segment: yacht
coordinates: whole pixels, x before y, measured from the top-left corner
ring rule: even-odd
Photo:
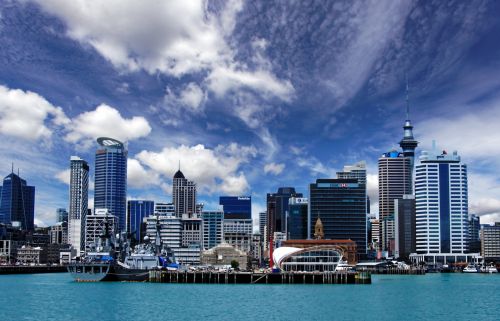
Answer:
[[[498,273],[498,270],[495,265],[491,263],[491,264],[487,265],[489,266],[484,266],[481,268],[481,272],[486,273]]]
[[[468,264],[463,270],[464,273],[477,273],[479,272],[476,266],[472,264]]]

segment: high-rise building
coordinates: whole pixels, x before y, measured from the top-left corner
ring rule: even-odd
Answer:
[[[143,226],[144,218],[153,215],[155,207],[154,201],[148,200],[129,200],[127,203],[127,224],[126,229],[127,233],[133,233],[135,240],[141,242],[146,235],[144,234],[145,230]]]
[[[180,169],[174,174],[173,181],[173,203],[175,207],[175,214],[178,218],[182,217],[182,214],[186,214],[191,215],[196,212],[196,199],[197,195],[195,183],[186,179]]]
[[[155,215],[166,216],[175,216],[175,207],[173,203],[155,203],[154,210]]]
[[[102,235],[115,235],[117,228],[118,218],[106,209],[95,208],[94,213],[86,216],[85,231],[85,252],[95,251],[100,239]]]
[[[379,251],[381,248],[380,239],[381,235],[380,228],[380,221],[377,219],[372,219],[370,220],[371,228],[371,248],[376,251]]]
[[[216,246],[222,243],[223,237],[223,229],[224,211],[205,211],[202,213],[203,229],[203,249],[207,250]]]
[[[251,219],[251,196],[220,196],[219,201],[219,205],[221,205],[223,209],[224,213],[224,219]]]
[[[155,239],[156,235],[156,228],[157,220],[159,220],[160,226],[160,235],[161,241],[173,250],[175,255],[175,250],[181,247],[182,233],[182,223],[181,219],[174,216],[162,216],[152,215],[144,219],[146,222],[146,232],[151,240]]]
[[[365,194],[367,187],[367,180],[366,161],[360,161],[353,165],[345,165],[342,171],[337,172],[337,179],[357,179],[359,183],[364,184],[365,186]],[[366,198],[367,202],[366,207],[367,214],[370,213],[370,199],[366,193]]]
[[[186,214],[183,214],[182,221],[183,228],[181,238],[181,247],[190,247],[194,246],[201,247],[203,242],[203,223],[201,218],[196,214],[190,217]]]
[[[358,254],[365,255],[367,247],[366,201],[365,186],[364,184],[359,183],[357,179],[317,179],[315,183],[309,185],[309,191],[308,238],[311,238],[314,229],[312,225],[319,217],[323,225],[325,239],[350,239],[356,242]]]
[[[251,249],[252,238],[252,234],[253,226],[252,219],[224,219],[223,226],[223,236],[224,242],[229,244],[239,249],[248,253]]]
[[[480,217],[474,214],[471,214],[469,218],[469,252],[473,253],[477,253],[481,251],[480,230],[481,230]]]
[[[453,262],[457,260],[457,256],[463,258],[463,254],[468,252],[468,195],[467,166],[462,163],[457,153],[449,154],[444,151],[440,154],[434,149],[430,152],[422,152],[419,163],[416,167],[415,192],[416,202],[416,250],[424,260]]]
[[[301,198],[291,197],[289,200],[289,206],[287,222],[288,225],[287,230],[287,240],[295,240],[299,239],[303,240],[307,238],[308,216],[308,198]]]
[[[0,187],[0,223],[11,224],[19,227],[25,231],[34,231],[34,214],[35,192],[35,186],[28,186],[26,180],[12,172],[3,179],[3,186]]]
[[[303,197],[303,193],[296,193],[295,188],[291,187],[280,187],[277,193],[267,193],[267,219],[268,235],[272,235],[276,232],[281,232],[286,234],[286,214],[288,210],[289,198],[293,197],[297,197],[299,198]]]
[[[84,160],[76,156],[71,156],[70,161],[69,209],[68,226],[68,241],[76,251],[77,256],[80,256],[80,251],[85,250],[85,231],[86,217],[89,211],[88,206],[89,171],[88,163]]]
[[[379,174],[378,178],[379,182],[379,217],[381,224],[385,218],[394,215],[394,199],[401,199],[404,195],[408,195],[412,194],[411,178],[412,174],[411,167],[411,162],[410,158],[404,157],[404,154],[396,151],[391,151],[382,155],[378,161],[378,170]],[[381,229],[381,240],[382,250],[390,250],[386,247],[391,243],[386,234],[384,234],[385,229]],[[394,231],[386,230],[389,234],[394,235]]]
[[[95,208],[106,208],[118,219],[117,232],[121,232],[126,230],[126,204],[127,182],[127,151],[123,143],[115,139],[102,137],[97,139],[97,141],[101,147],[96,151],[95,166],[95,185],[94,204]]]
[[[267,212],[260,212],[259,215],[259,232],[262,238],[266,239],[265,237],[267,222]]]
[[[64,208],[59,208],[56,210],[57,222],[68,222],[68,217],[69,215],[66,209]]]
[[[50,227],[50,232],[49,230],[50,238],[50,243],[53,244],[68,244],[68,222],[66,221],[61,221]]]
[[[394,254],[396,258],[409,258],[410,253],[416,253],[416,227],[415,204],[415,199],[414,195],[404,195],[402,199],[395,199],[395,207],[394,222],[395,228],[395,252]]]
[[[500,222],[496,222],[493,226],[483,226],[480,232],[481,242],[481,254],[486,262],[500,262]]]

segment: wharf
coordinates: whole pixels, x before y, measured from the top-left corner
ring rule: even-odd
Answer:
[[[67,272],[67,267],[59,265],[57,266],[16,266],[0,266],[0,275],[11,274],[25,274],[46,273],[60,273]]]
[[[219,284],[371,284],[371,276],[370,272],[320,272],[304,273],[298,272],[264,273],[242,272],[195,272],[187,271],[183,272],[175,271],[156,271],[149,271],[149,282],[158,283],[190,283]]]
[[[368,271],[373,274],[383,274],[402,275],[424,275],[426,274],[426,270],[421,268],[417,269],[411,269],[391,268],[378,268],[374,269],[368,269],[363,271]],[[364,270],[360,270],[358,271],[362,271]]]

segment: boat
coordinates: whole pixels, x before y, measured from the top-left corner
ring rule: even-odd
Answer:
[[[477,273],[479,272],[477,267],[476,266],[472,264],[468,264],[463,270],[464,273]]]
[[[484,266],[481,268],[481,272],[486,273],[498,273],[498,269],[496,267],[493,263],[489,264],[488,266]]]
[[[347,261],[341,260],[340,260],[337,265],[335,269],[335,272],[344,271],[353,271],[353,266],[348,264]]]
[[[83,259],[79,261],[71,262],[68,266],[68,270],[73,278],[77,281],[82,282],[113,281],[129,281],[142,282],[148,279],[150,270],[178,270],[180,266],[176,262],[174,253],[167,245],[162,243],[159,231],[160,226],[158,221],[155,240],[152,243],[147,235],[144,239],[144,243],[137,245],[131,252],[128,238],[120,237],[117,245],[115,247],[115,239],[109,231],[107,222],[105,222],[105,227],[102,235],[99,237],[97,246],[91,246],[91,249]]]

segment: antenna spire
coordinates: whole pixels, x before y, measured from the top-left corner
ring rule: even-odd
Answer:
[[[408,77],[407,72],[405,76],[406,78],[406,120],[409,120],[409,90]]]
[[[180,160],[178,160],[178,169],[180,172]]]
[[[14,173],[14,164],[12,161],[11,173]]]

